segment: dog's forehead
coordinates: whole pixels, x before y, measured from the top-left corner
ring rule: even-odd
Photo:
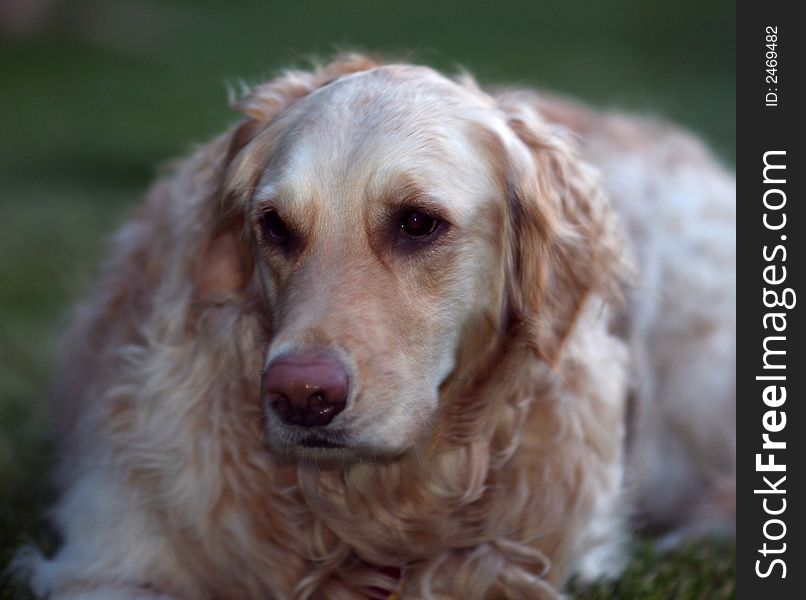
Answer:
[[[448,117],[464,109],[490,109],[493,104],[492,99],[477,90],[457,82],[428,67],[409,65],[387,65],[365,71],[350,74],[339,78],[317,90],[298,103],[297,107],[304,112],[313,107],[323,117],[330,115],[340,119],[350,117],[355,121],[375,124],[376,116],[403,126],[407,119],[415,116],[419,119]]]
[[[486,97],[462,86],[427,68],[392,65],[344,77],[308,96],[291,108],[287,117],[288,126],[278,145],[281,160],[271,161],[261,181],[261,195],[266,197],[282,186],[283,196],[299,198],[326,197],[328,206],[336,208],[357,197],[356,190],[380,192],[397,181],[418,182],[436,198],[449,197],[454,205],[461,198],[467,206],[486,197],[497,184],[494,163],[496,158],[485,143],[499,125],[500,118]]]

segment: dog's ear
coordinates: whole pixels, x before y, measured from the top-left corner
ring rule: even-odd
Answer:
[[[555,365],[587,299],[594,293],[611,299],[618,297],[621,282],[626,272],[620,241],[609,205],[599,184],[596,172],[579,158],[570,143],[544,122],[527,99],[515,95],[499,97],[499,106],[505,112],[509,126],[527,150],[518,160],[511,160],[508,195],[509,225],[509,308],[511,316],[537,354],[551,364]]]
[[[195,262],[193,276],[197,301],[204,303],[226,301],[241,293],[249,284],[254,265],[250,245],[245,241],[243,220],[239,217],[230,217],[219,221],[213,229]]]

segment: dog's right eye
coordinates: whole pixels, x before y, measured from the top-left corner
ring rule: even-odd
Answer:
[[[282,218],[275,211],[271,210],[264,213],[261,218],[261,227],[263,240],[268,243],[278,246],[287,246],[291,241],[292,235]]]
[[[409,210],[401,217],[400,229],[405,236],[411,239],[424,239],[430,236],[438,227],[439,221],[426,213],[415,210]]]

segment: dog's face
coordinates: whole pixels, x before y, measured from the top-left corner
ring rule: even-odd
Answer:
[[[450,378],[471,379],[467,364],[478,364],[497,347],[514,301],[520,311],[530,300],[516,299],[519,278],[528,280],[528,295],[541,288],[544,270],[513,258],[512,243],[517,229],[521,253],[535,252],[533,263],[541,264],[540,230],[548,221],[514,198],[513,173],[527,174],[522,196],[538,193],[533,154],[512,129],[503,111],[488,96],[447,79],[424,67],[388,66],[341,77],[290,104],[254,134],[239,155],[235,170],[251,179],[245,213],[255,257],[256,273],[271,322],[271,338],[263,365],[262,392],[270,446],[283,453],[317,459],[392,457],[405,451],[441,428],[437,421],[442,389]],[[562,301],[574,308],[576,301],[570,294]]]
[[[500,317],[502,300],[504,193],[500,173],[485,148],[478,119],[487,110],[461,88],[425,69],[404,71],[380,70],[348,76],[308,96],[289,109],[266,135],[277,135],[267,168],[262,173],[249,210],[257,251],[260,276],[273,324],[273,336],[265,361],[264,390],[270,442],[279,448],[314,456],[336,454],[389,455],[405,450],[431,429],[441,385],[455,368],[459,346],[474,327],[486,329]]]

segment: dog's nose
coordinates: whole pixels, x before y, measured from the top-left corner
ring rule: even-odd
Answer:
[[[262,382],[264,396],[276,414],[286,424],[307,427],[323,426],[329,424],[337,414],[345,408],[348,392],[348,376],[344,367],[337,359],[321,354],[297,354],[278,358],[272,362],[264,373]]]

